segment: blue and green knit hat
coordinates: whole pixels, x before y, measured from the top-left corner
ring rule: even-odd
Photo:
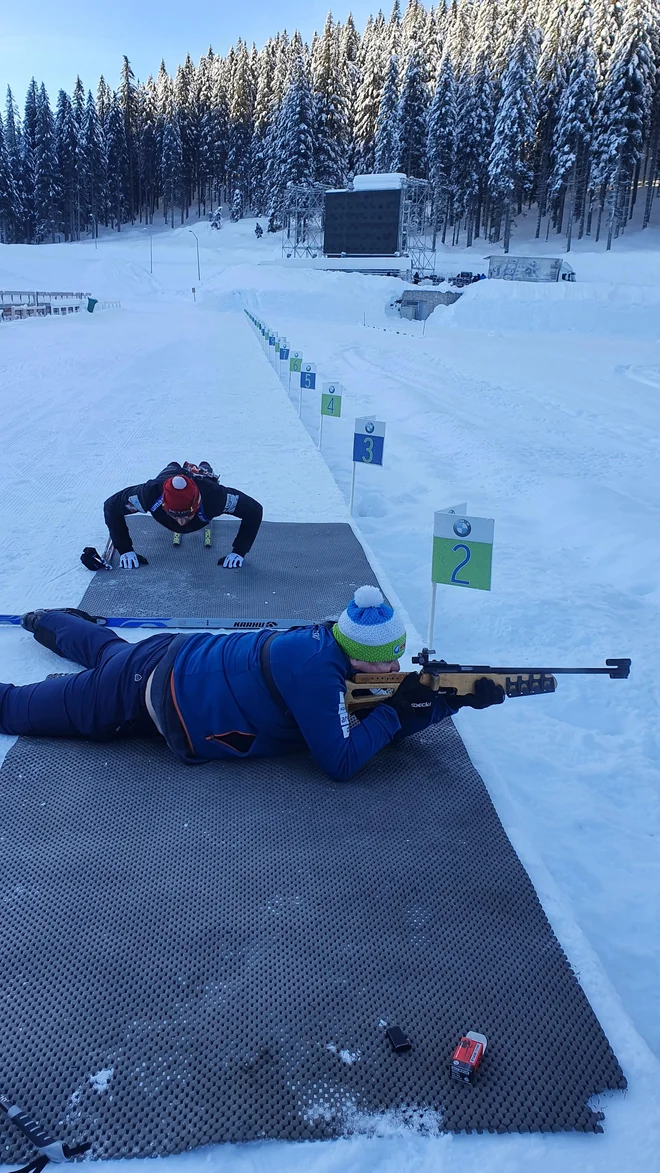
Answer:
[[[385,602],[381,591],[375,586],[365,585],[356,590],[355,595],[332,629],[333,636],[351,659],[375,663],[397,660],[405,651],[406,635],[404,624],[391,606]]]

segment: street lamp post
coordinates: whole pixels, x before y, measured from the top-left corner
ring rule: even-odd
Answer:
[[[188,230],[195,238],[196,243],[197,257],[198,280],[201,281],[200,263],[199,250],[199,241],[196,233],[192,230]]]
[[[143,228],[142,232],[148,233],[150,244],[150,273],[153,274],[153,235],[150,231],[149,233],[147,228]]]

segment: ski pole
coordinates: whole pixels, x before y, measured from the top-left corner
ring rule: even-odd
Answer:
[[[89,1150],[91,1144],[87,1142],[71,1147],[66,1143],[52,1138],[43,1127],[30,1118],[26,1112],[17,1105],[12,1104],[10,1097],[0,1094],[0,1110],[4,1113],[39,1152],[48,1160],[58,1163],[69,1160]]]

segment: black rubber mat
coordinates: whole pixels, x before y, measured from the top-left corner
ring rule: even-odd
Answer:
[[[451,722],[382,753],[351,783],[331,783],[306,755],[186,768],[156,742],[101,744],[21,739],[0,770],[3,822],[0,1088],[64,1140],[89,1139],[96,1157],[163,1155],[217,1142],[264,1138],[324,1138],[368,1130],[385,1111],[421,1130],[600,1131],[599,1116],[586,1105],[593,1092],[626,1086],[620,1068]],[[487,1053],[472,1087],[450,1079],[452,1049],[467,1029],[487,1035]],[[28,1155],[16,1130],[1,1122],[2,1160],[15,1163]],[[395,1055],[386,1038],[386,1026],[397,1024],[410,1036],[412,1051]]]
[[[130,571],[119,569],[117,553],[113,558],[113,571],[97,571],[79,605],[92,613],[108,616],[186,616],[192,618],[214,616],[235,620],[260,620],[286,626],[298,622],[312,622],[338,617],[359,585],[378,583],[352,528],[346,523],[285,523],[263,522],[253,547],[240,570],[227,570],[217,565],[218,558],[229,552],[239,523],[218,519],[212,526],[212,548],[204,548],[204,530],[183,536],[180,546],[174,547],[171,533],[148,517],[138,515],[127,519],[136,550],[148,557],[149,565]]]

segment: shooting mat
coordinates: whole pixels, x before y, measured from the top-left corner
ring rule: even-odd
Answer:
[[[381,753],[351,782],[336,784],[306,756],[185,767],[156,740],[104,744],[19,739],[0,770],[4,832],[1,888],[3,959],[0,1007],[0,1087],[60,1138],[91,1141],[96,1158],[163,1155],[222,1141],[321,1138],[375,1130],[384,1112],[425,1131],[600,1131],[599,1115],[586,1105],[592,1093],[626,1086],[620,1068],[451,721]],[[450,1079],[450,1058],[463,1031],[485,1032],[489,1047],[473,1087]],[[0,1123],[2,1160],[16,1163],[29,1155],[18,1131]],[[384,1029],[396,1023],[413,1041],[409,1054],[393,1054]]]
[[[217,520],[213,523],[211,549],[204,548],[204,530],[182,535],[181,546],[174,547],[171,532],[147,517],[138,515],[127,519],[136,550],[146,556],[150,564],[133,571],[120,570],[116,552],[113,557],[113,570],[96,572],[79,605],[91,613],[107,616],[181,616],[193,618],[220,617],[238,620],[276,621],[280,623],[312,622],[338,617],[359,585],[378,583],[352,528],[347,523],[286,523],[264,522],[242,569],[229,571],[217,565],[218,558],[229,552],[239,524],[234,520]]]

